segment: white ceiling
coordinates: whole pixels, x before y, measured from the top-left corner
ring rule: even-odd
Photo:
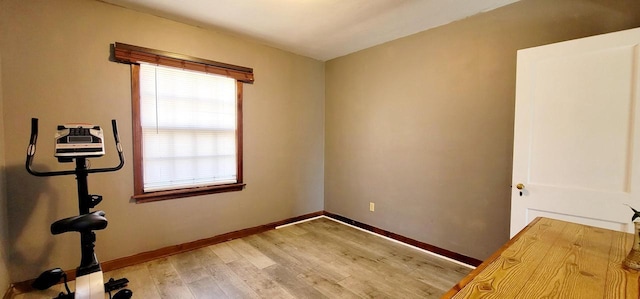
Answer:
[[[325,61],[448,23],[518,1],[519,0],[180,0],[100,0],[110,3],[185,23],[208,28],[220,29],[244,36],[250,37],[268,45],[302,55]]]

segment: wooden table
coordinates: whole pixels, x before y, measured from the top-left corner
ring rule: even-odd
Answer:
[[[621,265],[632,245],[634,235],[626,233],[577,224],[553,219],[538,217],[449,291],[441,298],[624,298],[639,298],[639,272],[627,270]]]

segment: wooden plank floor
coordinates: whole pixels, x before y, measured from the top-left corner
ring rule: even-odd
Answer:
[[[105,273],[105,279],[127,277],[130,281],[129,287],[134,293],[134,298],[146,299],[159,298],[175,299],[190,298],[438,298],[469,273],[471,269],[406,246],[396,243],[325,218],[320,218],[274,230],[129,267]],[[60,284],[48,290],[15,295],[15,299],[47,299],[55,297],[64,288]],[[73,282],[69,285],[73,290]]]

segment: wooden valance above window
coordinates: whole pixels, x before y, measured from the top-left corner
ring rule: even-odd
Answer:
[[[219,62],[202,59],[164,51],[145,48],[116,42],[114,45],[114,55],[115,61],[130,64],[137,64],[142,62],[162,65],[220,75],[227,76],[235,79],[240,82],[253,84],[254,80],[253,69]]]

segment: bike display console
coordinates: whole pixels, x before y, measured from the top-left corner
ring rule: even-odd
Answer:
[[[73,124],[58,125],[55,140],[55,157],[64,160],[69,160],[69,158],[80,157],[99,157],[104,155],[105,151],[103,139],[103,132],[100,126],[96,126],[89,124],[83,124],[71,123]]]

